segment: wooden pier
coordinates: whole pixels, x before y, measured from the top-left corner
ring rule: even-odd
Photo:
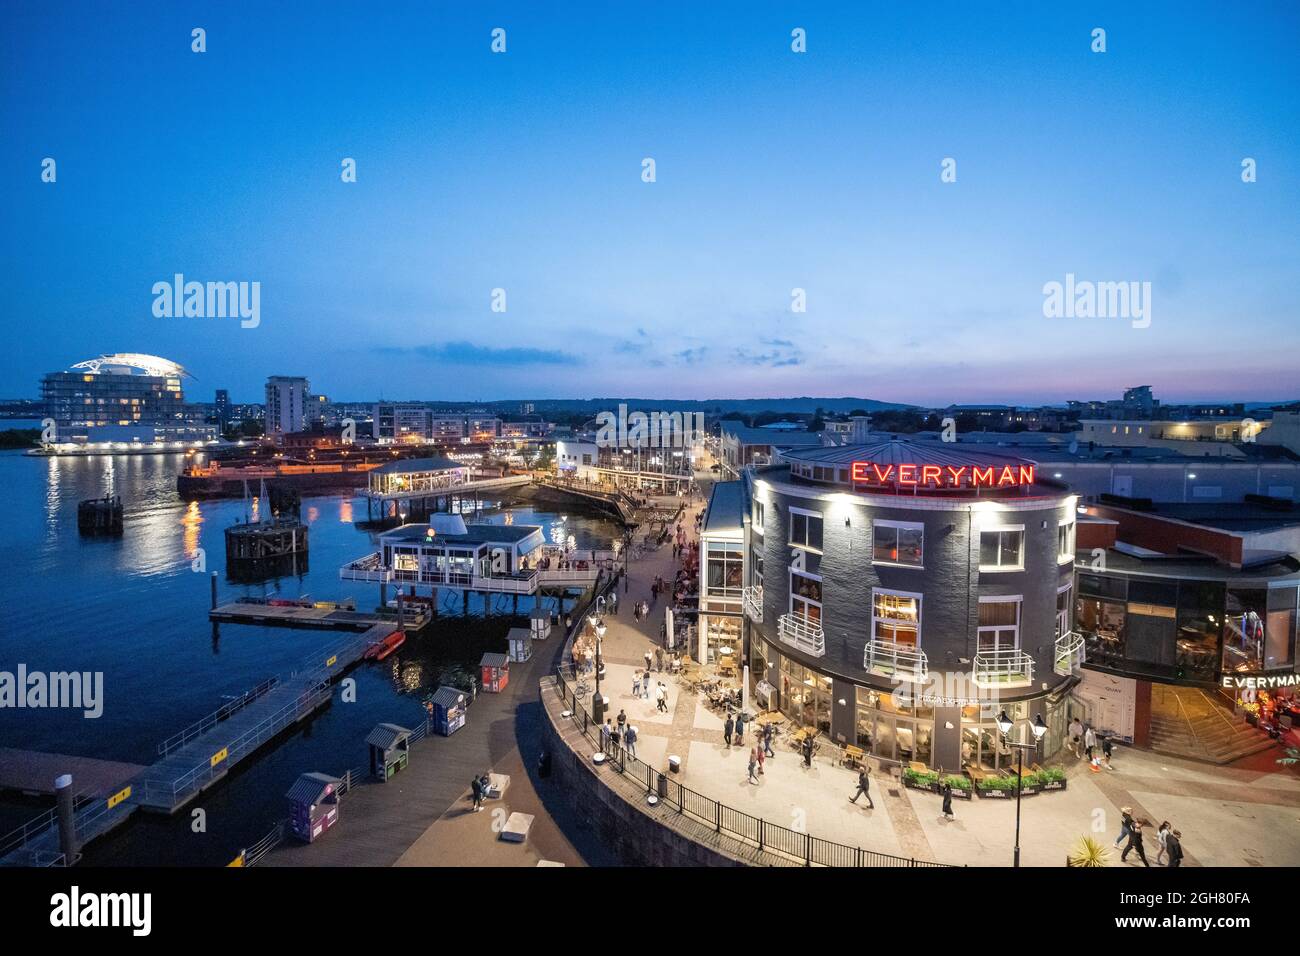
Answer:
[[[173,814],[221,780],[241,761],[249,758],[269,742],[316,711],[331,699],[333,682],[362,660],[369,647],[391,634],[396,622],[381,616],[313,608],[261,608],[265,610],[317,612],[315,616],[272,614],[273,619],[290,626],[349,627],[355,632],[334,638],[287,678],[273,678],[158,745],[159,760],[126,780],[110,793],[96,791],[77,777],[77,763],[63,764],[58,755],[45,755],[44,770],[71,774],[78,794],[73,824],[78,848],[117,827],[139,809]],[[67,865],[71,863],[61,851],[56,810],[52,809],[0,840],[0,865]],[[307,623],[332,620],[327,615],[349,615],[347,622]],[[260,620],[243,623],[268,623]]]
[[[214,607],[209,613],[209,619],[216,623],[229,623],[254,625],[358,630],[386,625],[390,630],[398,625],[396,612],[361,612],[329,606],[283,605],[269,604],[259,600],[246,599]],[[401,624],[404,630],[418,630],[432,618],[432,609],[423,603],[413,602],[403,607]]]
[[[102,796],[117,792],[128,781],[146,769],[144,765],[61,754],[56,754],[10,748],[0,748],[0,790],[16,791],[28,795],[50,795],[54,793],[53,781],[59,775],[69,773],[73,775],[80,791],[89,795]]]

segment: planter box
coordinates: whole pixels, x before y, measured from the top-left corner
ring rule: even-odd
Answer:
[[[1044,783],[1041,788],[1043,791],[1066,790],[1068,781],[1064,779],[1061,780]]]
[[[939,782],[925,785],[911,781],[903,777],[904,786],[908,788],[923,791],[927,791],[938,795],[942,795],[942,786]],[[969,800],[973,798],[973,793],[969,790],[962,790],[953,786],[952,793],[954,799]]]
[[[986,789],[976,789],[981,799],[987,798],[998,799],[1009,799],[1014,798],[1014,790]]]

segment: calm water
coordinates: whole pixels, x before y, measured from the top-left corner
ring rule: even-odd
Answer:
[[[210,575],[190,570],[195,548],[205,549],[208,571],[219,571],[219,600],[274,594],[331,600],[354,596],[359,609],[376,606],[379,586],[339,581],[339,566],[374,549],[372,533],[354,524],[365,517],[364,502],[341,496],[303,498],[302,517],[310,526],[310,571],[257,586],[228,584],[224,577],[224,528],[245,516],[242,500],[182,503],[173,488],[184,457],[152,455],[49,459],[0,451],[0,484],[8,499],[0,542],[0,670],[103,671],[105,711],[99,719],[84,719],[80,711],[0,709],[0,745],[150,763],[158,743],[269,676],[290,672],[331,632],[225,625],[216,640],[208,620]],[[422,699],[451,668],[475,663],[484,647],[503,650],[508,617],[484,618],[481,602],[471,601],[471,619],[461,617],[447,614],[385,662],[356,669],[358,702],[335,702],[273,751],[265,753],[200,800],[208,815],[208,834],[190,834],[185,813],[173,820],[142,818],[90,848],[87,863],[221,863],[264,832],[285,812],[282,795],[299,773],[312,768],[336,773],[366,761],[362,738],[377,721],[420,720]],[[617,533],[611,522],[589,514],[558,514],[514,506],[486,513],[485,520],[542,525],[551,541],[572,538],[577,547],[608,547]],[[77,501],[111,492],[123,496],[126,529],[120,539],[81,538],[76,527]],[[0,797],[0,835],[42,810],[46,803]],[[487,610],[509,612],[505,598]]]

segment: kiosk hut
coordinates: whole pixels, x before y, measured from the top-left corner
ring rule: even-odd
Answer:
[[[391,723],[381,723],[374,728],[366,739],[369,749],[371,774],[383,782],[408,765],[411,731],[407,729]]]
[[[444,736],[449,736],[464,725],[466,713],[466,694],[454,687],[442,686],[431,697],[435,727],[438,733]]]
[[[337,822],[339,805],[338,791],[342,780],[319,772],[303,773],[286,795],[290,805],[290,828],[299,839],[311,843]]]
[[[530,628],[532,639],[537,640],[545,640],[549,635],[551,624],[551,616],[549,610],[539,607],[533,610],[530,615]]]
[[[482,687],[485,692],[499,693],[507,687],[509,680],[509,663],[510,659],[506,654],[496,653],[485,653],[480,661]]]
[[[521,628],[511,628],[508,632],[507,636],[509,651],[509,659],[514,662],[521,662],[529,660],[531,656],[531,643],[533,636],[529,629]]]

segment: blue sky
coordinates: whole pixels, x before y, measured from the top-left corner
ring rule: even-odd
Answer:
[[[0,14],[0,254],[5,258],[0,397],[34,395],[40,374],[105,351],[155,352],[189,367],[195,399],[227,386],[237,400],[257,400],[267,374],[308,374],[315,389],[339,399],[654,396],[686,398],[845,394],[927,404],[1113,397],[1125,386],[1149,382],[1164,400],[1297,398],[1299,244],[1300,8],[1293,4],[983,4],[955,9],[899,4],[629,3],[211,4],[6,3]],[[154,318],[151,286],[179,272],[194,280],[261,282],[261,326],[247,330],[231,319]],[[1086,280],[1152,282],[1151,327],[1119,319],[1045,319],[1042,286],[1072,273]],[[207,29],[207,53],[191,53],[191,28]],[[808,53],[790,52],[792,28],[806,28]],[[1107,53],[1090,52],[1092,28],[1106,28]],[[342,158],[356,158],[357,183],[340,182]],[[492,28],[507,30],[507,53],[490,52]],[[1241,183],[1242,158],[1257,160],[1258,182]],[[56,158],[57,183],[41,183],[42,158]],[[957,159],[957,182],[939,182],[944,157]],[[807,313],[790,311],[794,287],[807,290]],[[655,158],[657,182],[641,182],[642,158]],[[491,311],[492,289],[506,289],[507,312]]]

